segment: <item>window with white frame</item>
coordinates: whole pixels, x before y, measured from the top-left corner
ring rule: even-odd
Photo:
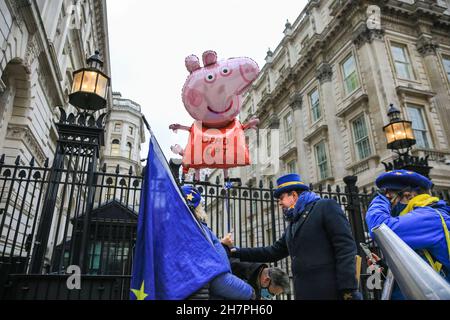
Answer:
[[[430,145],[428,137],[428,132],[423,112],[423,108],[420,106],[409,104],[407,107],[408,117],[412,123],[412,127],[415,137],[416,141],[416,145],[421,148],[429,149]]]
[[[450,56],[444,56],[443,58],[443,62],[444,68],[446,72],[448,81],[450,82]]]
[[[315,150],[316,160],[318,171],[318,175],[320,180],[323,180],[329,177],[328,168],[328,164],[325,141],[321,141],[321,142],[315,145]]]
[[[287,166],[287,173],[296,173],[297,171],[296,160],[291,160],[293,161],[288,162],[286,168]]]
[[[310,104],[311,106],[312,122],[315,122],[321,118],[320,102],[320,98],[318,89],[316,88],[309,94]]]
[[[271,151],[272,147],[271,142],[271,133],[270,128],[267,129],[266,140],[266,147],[267,157],[271,157]]]
[[[350,55],[345,59],[341,65],[344,81],[345,93],[348,94],[352,93],[354,91],[360,87],[357,71],[356,63],[353,55]]]
[[[114,126],[114,132],[120,132],[122,128],[122,124],[118,122],[116,122]]]
[[[291,142],[293,139],[293,119],[292,114],[290,111],[284,118],[285,139],[285,143]]]
[[[128,133],[131,137],[133,134],[134,130],[133,126],[129,126],[128,129]]]
[[[413,80],[414,76],[407,47],[405,44],[391,43],[391,49],[393,58],[397,77],[404,79]]]
[[[371,155],[371,150],[367,127],[364,114],[362,114],[352,121],[353,136],[356,149],[357,160],[361,160],[366,158]]]
[[[127,144],[127,158],[130,159],[132,158],[132,145],[129,141]]]
[[[111,147],[111,156],[120,156],[120,141],[118,139],[114,139],[112,142]]]

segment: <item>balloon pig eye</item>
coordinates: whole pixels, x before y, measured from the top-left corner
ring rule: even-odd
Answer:
[[[216,74],[209,73],[211,74],[207,74],[205,77],[205,81],[209,83],[210,83],[214,82],[216,78],[215,75]]]
[[[227,76],[231,75],[232,71],[232,70],[227,67],[224,67],[221,71],[221,75],[223,76]]]

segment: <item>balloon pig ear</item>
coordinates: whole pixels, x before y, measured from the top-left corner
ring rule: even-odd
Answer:
[[[185,65],[187,69],[190,73],[192,73],[197,70],[201,68],[200,66],[199,59],[198,57],[194,55],[189,55],[191,56],[186,57],[185,61]]]
[[[215,64],[217,61],[217,54],[215,51],[209,50],[204,52],[202,57],[204,66],[207,66]]]

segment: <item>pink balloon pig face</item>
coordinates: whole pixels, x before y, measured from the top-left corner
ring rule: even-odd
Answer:
[[[191,73],[186,82],[183,89],[182,96],[183,102],[188,112],[194,119],[202,121],[205,125],[213,127],[221,127],[226,125],[238,115],[241,107],[242,94],[249,88],[253,81],[257,78],[259,71],[258,65],[251,58],[232,58],[222,61],[217,61],[217,54],[212,51],[208,51],[203,54],[203,59],[204,67],[200,67],[199,60],[196,56],[190,56],[186,58],[186,67]]]

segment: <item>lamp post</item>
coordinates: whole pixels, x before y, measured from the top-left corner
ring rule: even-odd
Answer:
[[[78,108],[77,112],[67,114],[63,107],[59,107],[61,114],[59,120],[56,124],[58,135],[56,150],[50,174],[49,183],[45,196],[40,220],[36,235],[36,239],[29,272],[37,274],[41,273],[46,255],[52,223],[55,214],[64,203],[58,203],[58,196],[62,189],[66,190],[67,184],[60,188],[70,171],[79,172],[80,176],[76,178],[85,183],[79,188],[86,188],[83,206],[76,206],[75,213],[71,212],[73,227],[69,256],[71,264],[79,265],[83,272],[87,272],[87,251],[89,239],[89,228],[95,193],[95,169],[98,163],[100,146],[104,144],[104,120],[106,113],[96,116],[96,112],[106,107],[110,78],[101,71],[103,63],[97,50],[94,55],[87,59],[87,67],[74,71],[72,91],[69,96],[69,103]],[[61,252],[59,261],[52,261],[52,271],[63,272],[64,268],[63,259],[65,253]],[[68,235],[64,235],[65,240]]]
[[[386,171],[389,171],[402,169],[416,172],[427,177],[429,177],[430,170],[433,168],[428,165],[428,156],[422,158],[410,155],[411,147],[416,144],[416,142],[412,126],[412,122],[401,119],[399,110],[392,104],[391,104],[388,111],[388,115],[390,120],[389,124],[383,127],[383,130],[386,136],[387,142],[387,148],[398,154],[398,158],[393,160],[393,162],[387,163],[383,162]]]
[[[100,58],[99,51],[95,51],[95,54],[87,59],[87,63],[88,67],[78,70],[73,73],[73,82],[72,91],[69,97],[70,104],[83,109],[96,111],[105,108],[106,104],[106,99],[110,78],[101,71],[103,67],[103,62]]]

